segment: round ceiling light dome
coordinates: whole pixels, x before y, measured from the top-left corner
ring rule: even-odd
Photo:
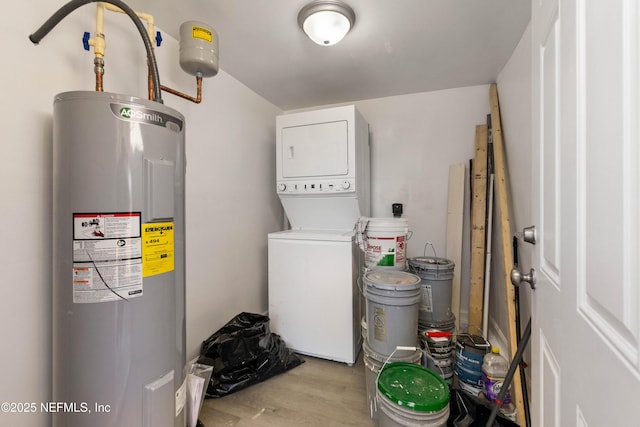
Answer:
[[[317,0],[308,4],[301,9],[298,15],[298,24],[312,41],[323,46],[331,46],[341,41],[354,25],[355,21],[355,14],[352,8],[346,4],[337,0]]]

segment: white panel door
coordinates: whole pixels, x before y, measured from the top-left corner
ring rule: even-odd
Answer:
[[[283,178],[309,177],[330,177],[348,175],[348,121],[343,121],[330,122],[282,128],[282,146],[281,157]]]
[[[532,0],[534,173],[533,194],[534,216],[538,232],[534,263],[538,279],[533,301],[532,356],[532,420],[534,426],[639,426],[638,407],[640,400],[640,294],[638,287],[640,256],[638,245],[640,238],[639,180],[640,152],[638,145],[640,71],[639,66],[640,41],[638,28],[640,8],[637,0]]]

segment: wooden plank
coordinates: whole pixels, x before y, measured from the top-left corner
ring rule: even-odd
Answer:
[[[504,282],[506,299],[505,303],[508,317],[508,336],[510,348],[511,361],[516,354],[518,340],[515,322],[516,315],[515,308],[515,293],[510,280],[510,272],[513,266],[512,239],[513,234],[510,218],[510,208],[508,195],[509,191],[505,153],[501,127],[501,121],[497,85],[492,83],[490,90],[491,122],[494,154],[495,170],[496,199],[498,206],[500,230],[499,242],[502,252],[502,261],[504,269]],[[517,423],[522,426],[526,423],[525,419],[522,389],[519,368],[515,373],[511,387],[512,399],[517,409]]]
[[[486,198],[487,192],[487,125],[477,125],[476,130],[476,153],[475,151],[472,197],[471,230],[471,257],[468,332],[482,336],[483,301],[484,297],[485,251]]]
[[[452,261],[455,265],[454,274],[452,281],[452,295],[451,310],[455,317],[456,329],[459,329],[460,307],[460,280],[462,265],[463,222],[464,218],[465,169],[465,163],[459,163],[450,166],[449,170],[447,214],[446,244],[445,253],[446,258]]]

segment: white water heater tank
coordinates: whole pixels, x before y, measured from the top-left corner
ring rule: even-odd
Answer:
[[[76,91],[56,95],[54,103],[53,132],[53,391],[52,402],[65,402],[66,407],[52,414],[54,427],[185,427],[185,346],[185,139],[184,117],[178,112],[159,103],[133,97],[103,92]]]

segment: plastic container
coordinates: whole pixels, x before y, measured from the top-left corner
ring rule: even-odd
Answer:
[[[197,358],[189,363],[189,371],[187,377],[187,427],[197,427],[198,416],[202,407],[207,389],[213,370],[213,366],[198,363]]]
[[[406,270],[406,242],[408,239],[408,220],[403,218],[369,218],[364,232],[365,250],[365,266],[370,269],[385,269]]]
[[[410,346],[414,347],[418,345],[418,309],[421,298],[420,280],[418,276],[406,272],[391,270],[372,270],[364,275],[364,286],[363,294],[366,300],[367,339],[374,351],[385,356],[391,355],[398,346]],[[394,354],[398,357],[406,356],[411,352],[400,350]]]
[[[399,357],[394,356],[390,358],[386,356],[379,354],[373,350],[366,339],[363,342],[363,360],[365,368],[365,380],[370,411],[370,415],[375,424],[378,425],[378,413],[376,397],[376,393],[377,387],[376,380],[379,370],[383,367],[384,363],[404,362],[416,364],[420,363],[422,356],[422,351],[418,348],[412,353],[407,356]]]
[[[420,307],[419,318],[421,322],[447,322],[453,315],[451,311],[452,299],[452,283],[454,275],[455,264],[450,260],[444,258],[434,257],[417,257],[408,259],[409,272],[417,275],[421,278],[422,290],[422,301]]]
[[[487,353],[483,358],[482,371],[483,390],[486,398],[490,401],[495,401],[499,394],[502,387],[509,368],[509,363],[507,359],[500,354],[498,347],[492,347],[491,353]],[[512,400],[509,392],[508,391],[501,403],[508,403]]]
[[[382,370],[378,379],[377,397],[379,413],[379,427],[413,427],[417,426],[434,427],[446,427],[449,414],[449,406],[450,394],[448,385],[436,374],[432,371],[419,365],[400,362],[386,365]]]

